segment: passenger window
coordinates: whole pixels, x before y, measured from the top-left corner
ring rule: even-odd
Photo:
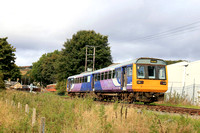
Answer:
[[[155,66],[148,66],[148,75],[149,79],[155,79]]]
[[[104,80],[104,73],[101,73],[101,80]]]
[[[71,79],[71,83],[74,84],[74,79]]]
[[[159,73],[159,79],[166,79],[165,71],[165,67],[160,67],[159,68],[158,67],[159,71],[158,75]]]
[[[145,71],[144,66],[137,66],[137,77],[140,78],[145,78]]]
[[[90,82],[90,76],[87,76],[87,80],[86,78],[87,81],[85,82]]]
[[[104,78],[106,81],[107,77],[107,72],[103,73],[105,74],[105,78]]]
[[[100,81],[100,73],[98,73],[97,76],[97,81]]]
[[[96,83],[97,79],[97,74],[94,74],[94,80]]]
[[[108,79],[111,79],[111,75],[112,71],[109,71],[108,74]]]
[[[116,78],[115,70],[113,70],[112,73],[112,77],[113,79]]]
[[[132,66],[128,66],[130,67],[127,67],[127,75],[128,77],[132,76]]]
[[[116,77],[120,79],[121,77],[121,68],[118,68],[116,71]]]

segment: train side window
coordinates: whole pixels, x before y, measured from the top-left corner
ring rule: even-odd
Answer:
[[[97,76],[97,81],[100,81],[100,73],[98,73]]]
[[[101,80],[104,80],[104,73],[101,73]]]
[[[117,68],[119,69],[116,69],[116,77],[120,79],[121,77],[121,68]]]
[[[127,67],[127,75],[128,77],[132,76],[132,66],[128,66],[130,67]]]
[[[88,80],[85,82],[90,82],[90,76],[87,76],[86,80]]]
[[[84,83],[88,82],[87,81],[87,76],[84,76]]]
[[[97,79],[97,74],[94,74],[94,80],[96,83]]]
[[[116,78],[115,70],[113,70],[112,73],[112,77],[113,79]]]
[[[74,79],[72,77],[71,82],[73,85],[74,83]]]
[[[107,74],[108,76],[107,72],[104,73],[105,75],[104,79],[106,80],[107,78]]]
[[[137,66],[137,77],[140,78],[145,78],[145,70],[144,66]]]
[[[108,71],[108,79],[111,79],[112,75],[112,71]]]
[[[148,66],[148,75],[149,79],[155,79],[155,66]]]

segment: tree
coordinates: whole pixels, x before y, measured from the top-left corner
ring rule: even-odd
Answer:
[[[33,63],[33,65],[30,75],[36,80],[34,81],[41,82],[45,87],[48,84],[55,83],[56,81],[56,73],[57,73],[55,68],[56,64],[56,60],[57,60],[60,53],[58,50],[55,50],[55,51],[51,53],[43,54],[37,62]]]
[[[15,53],[13,53],[17,50],[7,42],[7,38],[0,38],[0,68],[3,74],[4,79],[12,78],[10,79],[12,80],[16,80],[16,79],[21,77],[21,75],[19,69],[15,64]]]
[[[5,85],[3,79],[3,73],[0,72],[0,90],[1,90],[5,89]]]
[[[84,72],[85,64],[85,57],[86,45],[91,46],[95,46],[96,48],[95,61],[95,69],[98,69],[109,66],[112,62],[112,58],[110,48],[108,42],[108,36],[101,35],[100,33],[96,33],[95,31],[87,31],[83,30],[78,32],[72,36],[72,39],[66,39],[68,40],[64,43],[64,47],[61,51],[61,55],[59,59],[58,65],[57,67],[58,73],[57,77],[59,81],[61,81],[65,79],[69,76],[83,72]],[[93,54],[93,49],[88,49],[88,54]],[[88,62],[88,67],[92,67],[92,62]],[[88,56],[88,60],[92,60],[92,56]]]

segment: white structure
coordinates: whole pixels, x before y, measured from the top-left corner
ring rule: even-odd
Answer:
[[[195,61],[195,62],[188,63],[190,62],[183,62],[172,64],[167,66],[168,72],[168,87],[169,87],[167,92],[172,93],[176,92],[181,95],[186,95],[190,101],[191,99],[193,103],[200,103],[200,61]]]

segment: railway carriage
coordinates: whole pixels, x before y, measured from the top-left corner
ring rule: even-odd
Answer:
[[[68,77],[68,81],[67,88],[68,94],[72,96],[77,96],[81,97],[88,93],[92,93],[96,99],[102,100],[106,99],[109,100],[113,99],[122,100],[126,100],[130,102],[138,101],[147,102],[145,103],[151,102],[160,101],[164,99],[164,93],[168,90],[167,73],[166,63],[164,60],[153,58],[140,58],[133,60],[104,68],[92,72],[88,72]]]

